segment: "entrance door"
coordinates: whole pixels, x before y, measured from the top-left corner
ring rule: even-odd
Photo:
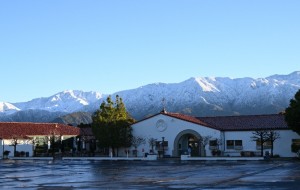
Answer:
[[[199,139],[195,136],[191,134],[186,134],[182,136],[181,137],[178,142],[178,154],[179,156],[183,154],[191,154],[191,156],[201,156],[201,149],[199,145]]]
[[[199,144],[199,140],[195,137],[196,136],[190,135],[188,139],[189,139],[188,142],[189,147],[191,148],[191,156],[200,156],[200,152],[201,152]]]
[[[174,147],[172,155],[176,157],[177,156],[185,155],[189,154],[189,147],[190,145],[191,152],[191,156],[203,156],[204,154],[203,147],[200,142],[202,141],[202,139],[201,135],[197,132],[193,130],[189,129],[187,129],[182,131],[175,137],[174,142]]]

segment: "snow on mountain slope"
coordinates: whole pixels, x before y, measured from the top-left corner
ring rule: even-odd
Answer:
[[[45,111],[56,112],[69,112],[67,113],[74,112],[74,111],[99,100],[102,96],[103,95],[97,92],[85,92],[77,90],[67,90],[46,98],[37,98],[32,100],[28,102],[16,103],[14,104],[22,110],[34,109],[47,110]]]
[[[0,102],[0,113],[9,114],[16,113],[14,112],[20,111],[20,109],[13,105],[13,104],[5,102]]]
[[[161,83],[150,84],[134,89],[121,91],[112,94],[112,99],[118,94],[123,100],[129,113],[136,119],[141,119],[147,116],[157,113],[166,107],[167,111],[176,112],[198,116],[231,115],[256,114],[266,114],[277,113],[284,110],[289,104],[289,102],[300,88],[300,72],[294,72],[288,75],[275,75],[265,78],[260,78],[256,79],[250,78],[241,78],[233,79],[225,77],[194,77],[180,83],[173,83],[169,84]],[[16,103],[11,104],[9,109],[18,111],[19,109],[23,111],[28,110],[44,110],[50,112],[62,112],[69,113],[83,111],[94,112],[106,98],[109,95],[103,95],[96,92],[88,92],[67,90],[67,91],[61,92],[47,98],[40,98],[34,99],[28,102]],[[0,105],[0,113],[10,106],[2,104],[2,110]]]
[[[113,97],[117,94],[122,98],[129,112],[136,118],[141,118],[161,111],[164,104],[168,111],[175,112],[179,112],[198,116],[215,115],[253,114],[260,114],[277,113],[284,110],[288,106],[289,101],[300,88],[300,72],[295,72],[288,75],[276,75],[266,78],[252,79],[254,78],[241,78],[235,79],[216,77],[218,78],[205,77],[191,78],[180,83],[169,84],[159,83],[147,85],[136,89],[128,90],[115,93]],[[161,101],[165,99],[164,103]]]

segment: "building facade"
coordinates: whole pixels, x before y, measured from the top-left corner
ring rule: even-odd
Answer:
[[[275,133],[277,136],[273,143],[273,152],[272,149],[272,143],[268,141],[263,143],[263,153],[270,152],[281,157],[294,157],[298,154],[292,151],[291,147],[294,142],[299,142],[300,136],[296,133],[289,129],[284,119],[284,115],[280,114],[268,115],[230,116],[218,117],[196,117],[175,113],[170,113],[163,111],[155,115],[139,121],[132,125],[133,131],[133,136],[140,137],[146,140],[144,143],[140,144],[136,150],[132,147],[131,149],[137,152],[138,157],[150,153],[156,153],[165,156],[177,157],[186,154],[197,157],[210,156],[261,156],[261,141],[254,138],[254,132],[266,131]],[[156,141],[154,146],[149,142],[151,139]]]
[[[30,157],[34,155],[34,151],[39,147],[41,152],[46,152],[50,149],[51,141],[58,141],[62,142],[68,139],[72,138],[72,140],[68,146],[72,148],[76,142],[76,137],[80,135],[80,130],[79,128],[57,123],[41,123],[19,122],[0,122],[0,157],[4,156],[4,151],[9,151],[9,157],[24,156],[28,156]]]
[[[212,117],[196,117],[163,111],[157,114],[139,121],[132,125],[132,133],[135,138],[140,139],[140,142],[129,148],[119,149],[118,156],[136,156],[141,157],[150,154],[158,154],[159,157],[179,157],[182,155],[189,155],[193,157],[220,156],[262,156],[266,151],[282,157],[294,157],[298,155],[292,147],[300,147],[300,136],[296,133],[289,129],[282,114],[264,115],[234,116]],[[89,151],[93,153],[97,151],[96,144],[96,140],[93,135],[91,128],[79,128],[62,124],[50,123],[34,123],[2,122],[0,125],[0,157],[4,156],[4,151],[10,151],[9,156],[25,156],[35,156],[40,152],[49,152],[51,145],[50,141],[54,138],[59,142],[64,141],[59,151],[64,152],[80,151],[81,152]],[[272,144],[269,140],[262,143],[255,133],[259,133],[264,131],[277,134]],[[107,155],[113,155],[108,150]],[[16,155],[16,153],[23,153],[23,155]]]

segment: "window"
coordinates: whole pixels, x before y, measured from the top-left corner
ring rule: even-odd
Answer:
[[[242,140],[235,140],[235,146],[242,146]]]
[[[156,141],[156,150],[161,150],[163,148],[162,143],[162,141]],[[165,151],[168,147],[168,141],[163,141],[164,145],[164,146]]]
[[[226,149],[227,149],[242,150],[243,148],[242,140],[227,140],[226,143]]]
[[[217,140],[210,140],[209,143],[209,149],[212,150],[217,149],[218,148],[218,144]]]
[[[292,139],[291,151],[295,153],[298,153],[300,149],[300,139]]]
[[[235,149],[238,150],[242,150],[243,149],[243,145],[242,140],[237,140],[233,141],[235,142]]]
[[[210,146],[217,146],[217,140],[210,140],[209,143]]]
[[[234,140],[227,140],[226,143],[227,146],[225,147],[228,149],[234,149]]]
[[[263,143],[263,148],[266,149],[270,149],[272,145],[272,142],[271,141],[267,141]],[[261,148],[261,142],[262,141],[258,140],[256,142],[256,147],[259,151]]]
[[[292,139],[292,144],[300,145],[300,139]]]

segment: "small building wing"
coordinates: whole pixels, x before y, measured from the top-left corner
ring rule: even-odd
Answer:
[[[50,123],[41,123],[19,122],[1,122],[0,125],[0,138],[3,139],[10,139],[17,136],[17,137],[32,136],[43,136],[52,135],[71,136],[75,136],[80,135],[80,129],[76,127],[69,126],[64,124]]]

